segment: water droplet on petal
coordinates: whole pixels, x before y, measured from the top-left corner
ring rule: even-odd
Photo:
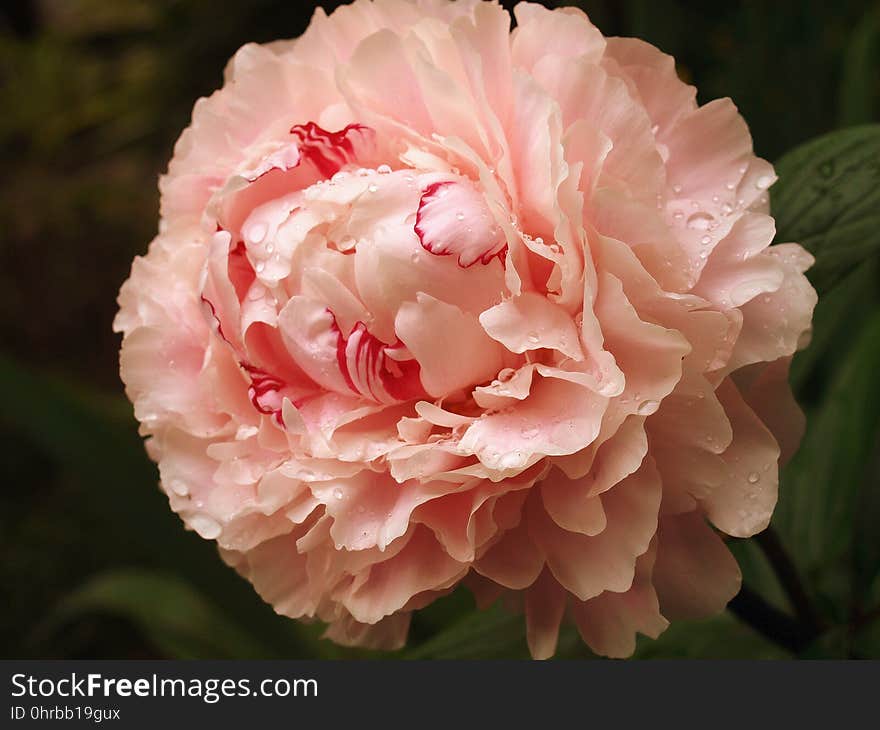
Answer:
[[[687,228],[694,229],[704,230],[708,228],[710,224],[714,221],[714,217],[710,214],[705,212],[698,212],[691,215],[687,220]]]
[[[378,191],[378,186],[375,184],[370,184],[367,189],[370,193],[374,193]]]
[[[639,404],[637,408],[637,413],[640,415],[649,415],[655,412],[659,406],[659,402],[652,400],[646,400]]]
[[[201,514],[196,514],[189,517],[189,524],[200,536],[206,539],[214,539],[219,536],[222,530],[221,525],[215,520],[209,516]]]
[[[341,488],[336,488],[333,493],[334,497],[338,500],[342,500],[343,498],[343,492]]]
[[[501,382],[507,382],[515,375],[515,371],[511,368],[504,368],[498,373],[497,380]]]
[[[263,272],[265,268],[265,266],[264,262],[258,262],[255,267],[256,272],[259,273]]]
[[[533,331],[528,333],[527,338],[531,343],[535,344],[539,342],[540,338],[538,334],[538,333]]]
[[[536,426],[530,425],[524,425],[520,432],[523,438],[527,439],[531,439],[535,438],[539,434],[539,430]]]
[[[756,180],[755,185],[757,189],[761,190],[765,190],[771,185],[772,181],[772,177],[766,175],[762,175]]]
[[[377,168],[377,172],[380,174],[388,174],[392,171],[390,166],[386,164],[382,164]]]
[[[464,213],[460,211],[459,210],[456,214],[456,219],[459,221],[463,221],[465,217]]]
[[[265,223],[259,222],[251,226],[248,232],[248,237],[252,243],[257,244],[263,241],[268,231],[268,227]]]
[[[752,472],[748,475],[747,479],[750,484],[755,484],[759,481],[760,477],[760,475],[756,472]]]

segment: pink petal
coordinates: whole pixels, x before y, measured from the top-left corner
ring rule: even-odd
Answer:
[[[418,293],[415,302],[403,302],[394,321],[397,334],[421,365],[420,378],[425,390],[434,397],[443,397],[459,389],[489,380],[503,367],[502,348],[488,337],[474,317],[464,312],[457,306],[440,301],[425,293]],[[468,357],[460,356],[465,351]]]
[[[532,292],[526,292],[521,295],[507,300],[480,314],[480,322],[489,336],[501,343],[511,352],[519,353],[544,348],[557,350],[566,356],[578,361],[583,360],[584,356],[580,346],[578,333],[573,321],[565,311],[543,296]]]
[[[640,470],[619,483],[601,497],[607,517],[607,525],[604,531],[593,537],[565,531],[549,518],[538,498],[530,501],[529,518],[529,529],[533,539],[546,556],[547,565],[562,585],[581,600],[592,598],[607,590],[619,592],[628,590],[633,580],[636,558],[646,551],[656,530],[661,491],[660,479],[652,462],[646,460]]]
[[[703,618],[721,612],[741,587],[741,574],[736,561],[715,533],[700,514],[692,513],[662,517],[658,531],[657,558],[654,569],[654,583],[660,602],[661,612],[667,619],[690,619]]]
[[[635,637],[636,631],[655,639],[668,627],[668,621],[661,615],[657,596],[650,580],[656,552],[652,549],[637,559],[636,574],[631,588],[624,593],[606,592],[586,602],[572,601],[571,612],[582,638],[595,653],[614,658],[625,658],[631,656],[636,646]]]
[[[725,479],[713,489],[703,503],[708,519],[721,530],[736,537],[748,537],[768,527],[777,499],[779,446],[767,428],[744,401],[733,383],[727,380],[717,390],[733,428],[733,440],[721,457],[726,467]]]
[[[539,577],[526,593],[525,602],[527,637],[530,653],[534,659],[548,659],[555,653],[560,625],[566,606],[566,593],[549,571],[545,569]]]
[[[430,253],[441,256],[454,256],[461,267],[468,267],[478,262],[486,264],[494,257],[500,255],[507,245],[506,239],[485,203],[482,196],[468,180],[456,181],[445,181],[431,184],[422,195],[419,205],[414,229],[423,247]]]

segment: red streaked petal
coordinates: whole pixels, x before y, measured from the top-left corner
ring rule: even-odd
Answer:
[[[460,266],[468,267],[479,261],[485,265],[495,256],[499,255],[506,249],[506,240],[502,231],[495,221],[482,196],[470,182],[445,181],[432,184],[426,188],[421,198],[414,228],[423,247],[434,255],[456,255]]]
[[[289,132],[297,138],[299,152],[303,158],[313,165],[322,178],[328,178],[345,166],[369,156],[372,149],[375,133],[371,128],[360,124],[351,124],[336,132],[330,132],[310,121],[305,124],[293,126]]]

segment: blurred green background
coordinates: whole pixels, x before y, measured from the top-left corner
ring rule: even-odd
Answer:
[[[156,487],[157,472],[145,455],[116,370],[119,338],[111,332],[117,289],[157,228],[157,181],[196,98],[218,87],[225,62],[242,43],[298,36],[309,21],[302,4],[283,0],[17,0],[0,6],[0,134],[3,168],[0,190],[0,434],[3,487],[0,493],[0,652],[6,658],[281,657],[366,656],[320,640],[321,628],[281,619],[220,561],[212,545],[185,531]],[[805,446],[786,472],[772,536],[733,544],[749,589],[721,618],[674,625],[660,641],[640,640],[637,657],[880,657],[880,496],[878,447],[880,394],[880,304],[878,268],[880,149],[876,127],[863,127],[788,158],[772,198],[781,229],[821,254],[814,280],[822,292],[813,344],[796,362],[792,380],[811,420]],[[878,121],[880,109],[880,6],[863,1],[737,2],[589,0],[579,3],[606,35],[638,35],[677,57],[681,77],[698,86],[700,101],[732,96],[751,127],[757,153],[771,160],[824,132]],[[458,591],[415,617],[407,657],[517,657],[526,655],[522,619],[497,610],[473,614],[469,595]],[[590,656],[569,629],[559,643],[563,657]]]

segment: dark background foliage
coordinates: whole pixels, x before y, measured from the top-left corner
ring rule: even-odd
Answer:
[[[280,619],[219,561],[212,546],[184,530],[156,488],[157,472],[146,458],[117,376],[118,337],[111,332],[117,289],[157,228],[157,181],[196,98],[218,87],[225,62],[242,43],[298,36],[310,19],[302,4],[285,0],[19,0],[0,6],[0,142],[0,462],[4,479],[0,497],[0,654],[7,657],[251,657],[361,656],[320,641],[320,628]],[[659,642],[640,641],[638,657],[879,657],[880,459],[878,448],[880,329],[876,219],[859,218],[843,245],[826,230],[841,223],[840,211],[880,209],[876,194],[880,167],[876,127],[785,159],[772,200],[781,229],[806,239],[815,232],[795,214],[806,190],[817,197],[810,205],[827,218],[812,250],[846,248],[846,256],[821,255],[814,281],[823,292],[813,344],[796,362],[792,381],[812,420],[804,447],[785,474],[780,508],[771,536],[734,545],[750,591],[719,619],[674,625]],[[731,95],[750,125],[757,153],[775,162],[795,146],[831,130],[878,121],[880,114],[880,6],[862,0],[704,3],[697,0],[584,0],[579,3],[606,35],[638,35],[677,57],[680,76],[698,87],[700,102]],[[523,620],[495,610],[474,615],[468,595],[457,592],[416,616],[408,657],[523,656]],[[589,656],[569,630],[560,639],[562,656]]]

